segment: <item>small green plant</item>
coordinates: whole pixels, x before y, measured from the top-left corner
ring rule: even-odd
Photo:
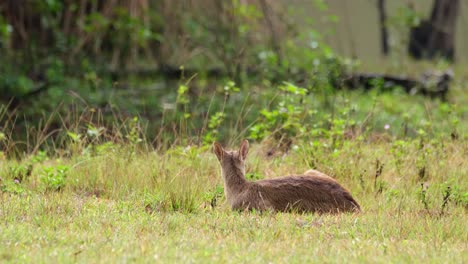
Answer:
[[[222,185],[216,185],[216,187],[212,190],[205,192],[204,197],[204,201],[208,202],[211,207],[211,208],[215,208],[218,204],[219,200],[224,196],[224,189]]]
[[[229,80],[230,81],[227,81],[223,88],[225,95],[225,96],[229,96],[231,94],[235,93],[240,92],[240,88],[235,85],[237,84],[233,81]]]
[[[3,193],[21,194],[26,192],[26,190],[21,184],[18,180],[8,180],[2,181],[0,177],[0,191],[5,192]]]
[[[456,114],[457,107],[454,105],[446,103],[444,103],[439,106],[441,113],[448,117],[449,121],[450,133],[450,137],[454,140],[459,139],[459,136],[458,127],[460,123],[460,119],[459,118]]]
[[[331,139],[330,145],[332,149],[332,150],[336,150],[340,148],[343,144],[344,136],[345,131],[347,127],[346,123],[347,123],[345,119],[338,117],[334,117],[336,118],[329,118],[330,129],[329,130],[325,130],[325,135],[330,139]]]
[[[177,96],[176,103],[180,105],[186,105],[190,102],[189,98],[187,94],[189,89],[187,84],[180,84],[177,91]]]
[[[455,188],[451,191],[453,192],[452,199],[452,201],[457,205],[459,205],[465,207],[467,210],[468,208],[468,192],[462,192],[459,188]]]
[[[375,167],[374,184],[374,189],[375,189],[377,194],[378,194],[382,193],[384,188],[385,188],[385,182],[382,180],[380,178],[381,175],[384,167],[384,164],[378,159],[377,158]]]
[[[59,166],[51,167],[47,167],[43,168],[43,172],[41,175],[41,180],[42,182],[45,186],[46,190],[53,191],[58,191],[62,190],[65,186],[66,179],[68,170],[69,170],[69,167],[64,165],[57,165]]]
[[[426,183],[421,183],[421,188],[419,194],[420,200],[423,205],[424,205],[424,209],[427,211],[429,210],[429,206],[427,198],[427,192],[429,185]]]
[[[97,127],[94,125],[90,123],[87,127],[87,135],[91,142],[93,143],[97,143],[102,135],[103,135],[106,129],[105,127]]]
[[[19,165],[11,166],[9,169],[9,178],[14,180],[15,182],[20,183],[24,180],[30,177],[32,173],[33,167],[33,165],[31,164],[17,164]]]
[[[396,140],[396,141],[392,143],[391,150],[390,150],[393,156],[393,162],[395,165],[396,169],[399,174],[401,173],[402,167],[404,160],[406,154],[408,150],[409,144],[407,141],[401,140]]]
[[[468,210],[468,193],[467,191],[463,191],[460,185],[453,182],[454,181],[448,181],[450,182],[446,182],[442,185],[444,189],[443,190],[442,195],[443,193],[443,200],[442,209],[446,206],[448,202],[451,202],[458,206],[460,206],[464,207]]]
[[[86,140],[84,140],[84,137],[80,134],[69,131],[68,130],[67,135],[70,140],[68,150],[69,148],[69,152],[74,153],[82,153],[86,146]]]
[[[141,136],[141,129],[139,119],[138,117],[134,117],[130,120],[129,125],[130,130],[128,133],[125,137],[129,140],[130,144],[135,147],[135,146],[143,141],[142,137]]]
[[[425,180],[428,176],[428,165],[429,165],[427,161],[430,153],[430,150],[429,143],[427,143],[427,134],[426,130],[422,128],[418,130],[419,140],[419,145],[417,155],[416,165],[418,173],[418,177],[420,181]]]
[[[46,151],[38,151],[37,153],[30,158],[30,160],[33,164],[40,163],[48,159],[48,156]]]
[[[447,186],[443,192],[443,200],[440,211],[440,215],[442,215],[444,214],[444,210],[446,207],[451,197],[451,187],[449,186]]]
[[[205,144],[207,145],[211,144],[217,140],[218,138],[219,130],[218,130],[221,125],[223,122],[226,116],[226,114],[222,112],[216,112],[215,114],[211,116],[208,125],[209,130],[205,135],[203,139]]]
[[[260,140],[268,136],[272,136],[281,143],[284,141],[288,141],[293,137],[306,131],[308,127],[304,122],[304,119],[307,115],[307,110],[303,103],[302,103],[308,91],[291,83],[285,82],[278,88],[283,92],[281,99],[273,109],[269,109],[265,108],[260,111],[261,118],[255,125],[251,127],[249,138]]]

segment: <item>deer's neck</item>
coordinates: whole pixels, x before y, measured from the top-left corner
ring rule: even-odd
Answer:
[[[230,202],[245,189],[248,183],[245,178],[245,169],[236,167],[234,164],[229,164],[228,166],[224,166],[222,170],[222,174],[224,179],[224,185],[226,197],[229,202]]]

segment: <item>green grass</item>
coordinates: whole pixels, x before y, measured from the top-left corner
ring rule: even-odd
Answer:
[[[427,262],[462,263],[468,260],[467,198],[468,182],[467,146],[466,141],[439,141],[426,144],[421,150],[419,139],[402,141],[402,151],[397,153],[394,141],[345,141],[340,149],[331,151],[324,147],[314,147],[304,142],[286,155],[265,157],[264,145],[254,144],[248,160],[247,172],[266,178],[305,171],[314,163],[316,168],[334,177],[350,190],[363,207],[363,212],[359,214],[328,215],[268,213],[243,213],[231,212],[220,192],[222,181],[217,160],[207,147],[177,148],[164,153],[145,151],[132,152],[128,147],[112,146],[104,153],[96,155],[74,155],[70,158],[50,159],[31,157],[19,162],[5,159],[0,165],[2,187],[0,211],[0,261],[16,263],[32,262],[36,263],[67,262],[101,263],[130,262],[209,262],[228,263],[251,262],[300,263],[307,262],[402,263]],[[67,168],[63,187],[58,192],[48,187],[50,183],[43,180],[45,167]],[[13,183],[17,173],[12,168],[31,163],[35,165],[31,175],[19,183]],[[375,178],[377,158],[383,165],[382,174]],[[447,186],[451,187],[448,202],[443,209],[444,193]],[[422,165],[426,166],[424,179],[420,179],[419,172]],[[422,199],[422,183],[425,187],[426,209]],[[211,206],[213,200],[217,200],[215,208]],[[424,163],[419,157],[424,154]]]
[[[466,75],[457,78],[446,102],[408,95],[396,91],[389,93],[338,90],[330,92],[316,88],[301,96],[302,89],[289,85],[293,93],[259,87],[244,89],[227,98],[215,91],[196,98],[187,97],[190,102],[180,111],[166,112],[167,118],[156,122],[166,129],[156,141],[147,138],[142,119],[111,120],[114,127],[105,128],[98,113],[91,109],[82,114],[71,111],[65,116],[58,116],[62,123],[48,135],[46,122],[40,127],[28,127],[26,140],[18,136],[17,117],[0,109],[0,262],[13,263],[113,263],[120,262],[279,263],[468,263],[468,159]],[[211,150],[210,140],[217,139],[236,147],[242,137],[252,136],[252,127],[265,134],[253,142],[247,163],[248,179],[270,178],[317,169],[335,178],[350,190],[363,209],[361,214],[324,215],[285,213],[233,213],[225,202],[219,164]],[[291,145],[278,147],[274,137],[278,135],[289,137]],[[204,100],[212,96],[218,105],[211,110]],[[187,118],[183,113],[207,113]]]

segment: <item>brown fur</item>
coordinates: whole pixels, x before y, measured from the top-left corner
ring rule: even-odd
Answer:
[[[360,207],[348,191],[332,178],[327,175],[315,170],[308,170],[302,175],[293,175],[289,176],[250,182],[245,179],[245,161],[249,147],[248,141],[244,140],[241,145],[239,151],[227,151],[218,143],[214,143],[213,150],[222,166],[222,173],[226,198],[233,210],[258,210],[291,211],[327,213],[350,212],[356,212],[360,211]]]

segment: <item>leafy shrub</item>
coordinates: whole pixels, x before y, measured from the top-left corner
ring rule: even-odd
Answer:
[[[20,165],[13,166],[9,168],[9,178],[14,180],[20,183],[21,182],[31,175],[33,169],[33,165],[31,164],[18,164]]]
[[[42,182],[45,186],[46,190],[54,191],[58,191],[62,190],[65,186],[66,176],[67,178],[67,171],[69,170],[69,166],[59,165],[58,166],[52,167],[45,167],[41,176],[41,180]]]
[[[288,139],[297,135],[307,129],[307,125],[303,123],[306,113],[306,109],[302,102],[307,93],[306,89],[297,86],[291,83],[286,82],[278,88],[284,92],[279,102],[271,109],[265,108],[260,111],[261,120],[251,127],[249,137],[253,139],[263,139],[271,135],[276,139],[281,140]]]
[[[208,201],[212,209],[218,205],[218,201],[224,197],[224,189],[222,185],[217,185],[214,189],[209,191],[205,192],[204,199],[207,203]]]

